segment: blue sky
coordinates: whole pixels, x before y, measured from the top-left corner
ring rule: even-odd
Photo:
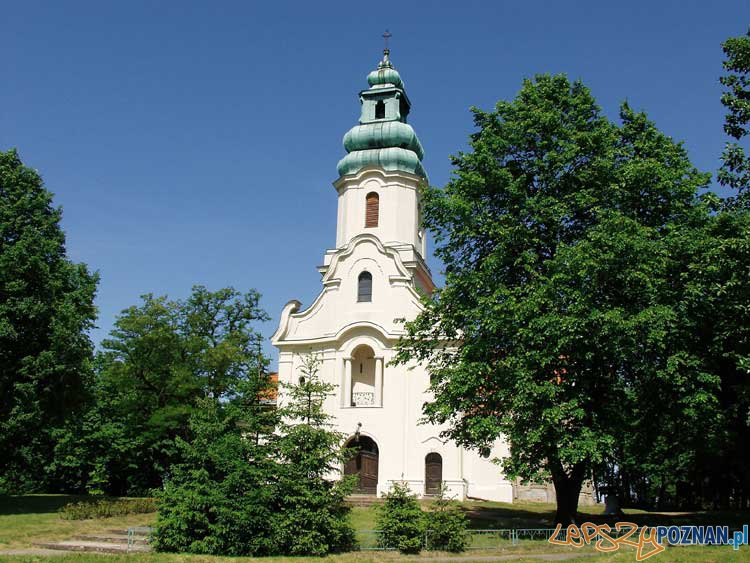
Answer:
[[[472,128],[470,105],[490,110],[497,100],[513,98],[523,78],[544,72],[563,72],[588,84],[607,116],[616,117],[619,104],[626,98],[634,108],[644,110],[672,137],[684,141],[696,166],[714,173],[724,142],[720,101],[721,41],[746,32],[750,19],[748,2],[471,2],[266,2],[0,1],[0,150],[17,147],[25,163],[39,170],[63,211],[69,256],[100,272],[98,329],[92,335],[97,343],[109,332],[117,314],[147,292],[184,298],[193,284],[259,290],[272,321],[262,327],[267,336],[273,333],[282,305],[294,297],[309,305],[320,288],[316,267],[335,240],[336,195],[333,188],[343,135],[359,116],[358,91],[366,87],[365,77],[381,57],[383,29],[391,30],[392,60],[404,79],[413,107],[410,119],[426,150],[425,166],[434,185],[443,185],[450,176],[449,155],[462,149]]]

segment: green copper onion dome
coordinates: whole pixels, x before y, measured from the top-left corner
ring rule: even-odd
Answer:
[[[399,88],[403,88],[403,84],[399,74],[390,61],[389,56],[389,49],[384,49],[384,58],[378,65],[377,69],[369,73],[367,79],[369,86],[374,87],[393,86]]]
[[[379,148],[386,148],[395,146],[409,150],[415,153],[420,160],[424,157],[424,150],[414,130],[410,125],[397,121],[387,121],[355,126],[345,134],[343,142],[345,149],[349,152],[366,149]]]
[[[396,87],[404,87],[399,74],[394,68],[380,68],[371,72],[367,78],[368,83],[371,87],[392,85]]]
[[[338,171],[341,176],[355,173],[367,166],[375,166],[388,170],[399,170],[427,178],[421,161],[424,156],[424,150],[414,130],[407,122],[411,104],[406,94],[402,79],[390,61],[389,50],[385,48],[383,60],[378,64],[378,68],[370,73],[367,78],[370,88],[360,93],[362,112],[358,125],[349,130],[344,137],[344,147],[348,154],[338,163]]]

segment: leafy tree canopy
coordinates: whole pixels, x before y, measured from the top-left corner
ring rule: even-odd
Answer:
[[[430,421],[449,424],[447,436],[487,454],[496,438],[507,437],[511,455],[502,461],[507,474],[528,479],[551,478],[557,490],[558,522],[574,521],[581,484],[594,468],[610,462],[625,429],[632,430],[645,420],[644,404],[653,404],[663,389],[673,401],[669,420],[692,420],[714,408],[718,381],[691,351],[681,315],[680,292],[685,266],[677,257],[691,254],[691,238],[686,232],[703,227],[710,213],[699,201],[696,194],[710,179],[692,166],[683,147],[659,131],[647,117],[622,104],[619,126],[603,117],[589,90],[581,82],[571,82],[564,76],[543,75],[526,81],[514,101],[500,101],[493,112],[473,110],[478,131],[471,136],[471,150],[454,157],[455,175],[444,189],[428,188],[424,194],[424,224],[436,234],[436,253],[446,266],[446,287],[434,293],[417,319],[407,325],[408,336],[400,343],[399,361],[426,361],[432,375],[433,400],[424,407]],[[686,439],[698,442],[699,423]]]
[[[190,419],[191,439],[187,441],[177,438],[177,444],[182,454],[182,461],[171,468],[172,475],[158,495],[158,517],[154,545],[157,550],[225,555],[268,555],[276,552],[273,523],[276,495],[273,480],[275,463],[269,454],[271,435],[264,434],[264,441],[255,440],[256,432],[267,432],[268,416],[259,417],[260,410],[253,407],[260,401],[253,384],[241,390],[250,392],[239,401],[221,404],[209,398],[200,399]],[[265,381],[268,389],[268,378],[261,375],[258,381]],[[266,414],[273,416],[273,408]]]
[[[67,258],[64,233],[60,225],[62,210],[53,206],[52,195],[44,186],[39,174],[22,163],[15,150],[0,153],[0,450],[3,454],[0,464],[0,489],[10,493],[44,489],[53,486],[44,470],[51,460],[56,434],[66,421],[76,416],[87,399],[91,376],[92,344],[88,335],[96,317],[96,309],[93,303],[98,280],[83,264],[76,264]]]
[[[259,305],[259,294],[252,290],[244,294],[230,287],[212,292],[201,286],[195,286],[187,299],[179,300],[144,295],[142,304],[126,309],[117,320],[109,338],[101,342],[104,349],[96,358],[95,405],[59,444],[56,458],[59,470],[71,479],[70,489],[88,482],[89,490],[118,494],[141,494],[161,485],[171,465],[178,463],[183,459],[175,439],[189,440],[190,436],[189,420],[199,400],[231,401],[247,394],[246,386],[254,383],[254,375],[263,372],[266,362],[261,353],[261,336],[256,330],[256,324],[268,318]]]

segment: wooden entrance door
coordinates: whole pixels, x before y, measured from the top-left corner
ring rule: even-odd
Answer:
[[[425,459],[425,494],[430,495],[438,495],[442,484],[442,459],[440,455],[436,453],[429,453]]]
[[[359,448],[359,451],[350,459],[346,463],[344,467],[344,475],[357,475],[357,482],[355,486],[355,492],[361,494],[376,494],[377,490],[378,476],[378,467],[379,455],[377,446],[372,439],[363,436],[355,443],[350,442],[346,447],[353,448]]]
[[[368,452],[363,451],[358,454],[360,460],[359,483],[359,488],[362,493],[369,494],[376,494],[378,478],[378,455]]]

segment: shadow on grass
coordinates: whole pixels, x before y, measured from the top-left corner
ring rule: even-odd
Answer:
[[[554,527],[555,510],[528,510],[510,505],[504,506],[485,506],[480,503],[474,503],[465,507],[465,512],[469,520],[469,529],[496,529],[519,528],[547,528]]]
[[[597,524],[608,523],[611,527],[618,522],[628,522],[643,526],[699,525],[714,526],[725,525],[738,530],[742,525],[750,523],[750,511],[689,511],[676,513],[635,511],[619,517],[603,515],[601,506],[580,507],[577,523],[591,522]],[[541,504],[537,507],[509,505],[501,506],[493,504],[474,503],[465,507],[466,513],[470,520],[470,529],[540,528],[554,528],[555,509],[553,505]]]
[[[607,523],[611,525],[617,522],[631,522],[643,526],[655,526],[659,525],[668,526],[694,525],[715,526],[727,526],[733,529],[741,528],[742,525],[750,522],[750,512],[734,511],[690,511],[674,513],[664,512],[650,512],[640,511],[634,514],[628,514],[626,509],[626,515],[619,517],[614,517],[601,515],[592,515],[589,520],[595,523]]]
[[[10,515],[44,513],[49,513],[57,511],[66,504],[87,498],[86,496],[70,495],[48,495],[41,494],[37,495],[0,496],[0,515]]]

